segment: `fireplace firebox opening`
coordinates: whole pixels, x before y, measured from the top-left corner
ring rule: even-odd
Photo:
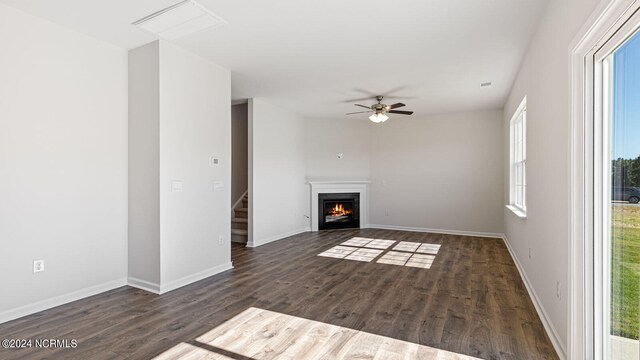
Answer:
[[[359,210],[360,204],[360,193],[322,193],[318,195],[318,203],[319,211],[318,230],[335,229],[339,229],[360,228]]]

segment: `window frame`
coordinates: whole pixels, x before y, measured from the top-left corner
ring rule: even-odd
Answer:
[[[516,110],[509,123],[509,152],[510,156],[509,165],[509,204],[505,206],[517,216],[521,218],[526,218],[527,214],[526,180],[527,146],[527,97],[525,96]]]
[[[612,189],[604,187],[602,182],[610,179],[604,172],[611,164],[602,157],[607,153],[605,129],[602,118],[601,86],[603,71],[595,54],[620,31],[633,24],[632,18],[640,12],[640,0],[613,0],[600,3],[589,20],[570,45],[571,77],[571,100],[570,209],[570,237],[568,261],[570,266],[568,300],[569,305],[567,358],[605,360],[607,353],[605,338],[602,326],[607,323],[603,316],[603,310],[608,306],[601,301],[606,297],[601,292],[606,281],[603,277],[607,259],[601,248],[606,229],[602,221],[605,217],[603,204],[611,200],[602,192],[608,192]],[[554,342],[560,353],[566,351]]]
[[[618,27],[608,39],[593,52],[594,80],[593,100],[594,112],[593,120],[594,130],[593,166],[594,204],[593,256],[594,282],[593,286],[594,292],[591,299],[593,308],[593,341],[594,359],[608,359],[611,354],[610,330],[611,324],[611,307],[612,257],[611,243],[612,235],[612,216],[611,212],[612,186],[610,169],[612,160],[611,153],[613,122],[612,114],[613,100],[613,66],[614,53],[627,41],[640,32],[640,9],[636,7],[625,23]],[[629,186],[621,186],[624,193]]]

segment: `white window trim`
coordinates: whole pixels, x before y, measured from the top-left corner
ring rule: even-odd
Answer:
[[[610,164],[605,164],[602,157],[603,141],[603,124],[597,120],[596,97],[594,91],[597,83],[594,58],[596,53],[632,16],[640,7],[640,0],[613,0],[602,2],[597,8],[573,41],[570,48],[571,68],[571,100],[570,195],[570,237],[569,248],[568,335],[567,359],[605,359],[606,352],[603,342],[602,329],[598,329],[597,322],[603,323],[603,305],[597,303],[595,284],[602,283],[602,254],[596,247],[603,234],[602,214],[598,213],[604,208],[597,203],[603,201],[605,194],[595,194],[596,189],[607,189],[602,187],[602,168],[607,169]]]
[[[612,121],[611,117],[613,74],[613,53],[640,29],[640,12],[629,17],[630,21],[619,27],[614,28],[615,32],[594,54],[594,138],[594,211],[595,216],[594,223],[593,251],[594,277],[594,330],[595,359],[608,359],[611,353],[610,344],[610,330],[611,263],[611,176],[610,172],[611,162],[611,133]]]
[[[527,121],[527,97],[524,97],[511,119],[509,123],[509,152],[510,156],[509,167],[509,204],[505,206],[517,216],[523,219],[527,217],[526,194],[526,163],[527,159],[526,152],[526,142],[527,133],[526,129]],[[516,171],[516,144],[514,144],[516,137],[515,131],[516,127],[516,122],[520,117],[522,114],[522,157],[523,179],[522,179],[524,190],[523,188],[522,194],[523,204],[518,205],[516,201],[517,196]]]
[[[523,211],[519,208],[513,205],[506,205],[506,208],[513,212],[516,216],[520,218],[525,219],[527,218],[527,215],[525,211]]]

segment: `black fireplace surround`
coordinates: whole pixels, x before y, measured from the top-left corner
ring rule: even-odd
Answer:
[[[360,228],[360,223],[359,213],[360,205],[360,193],[320,193],[318,196],[318,230]]]

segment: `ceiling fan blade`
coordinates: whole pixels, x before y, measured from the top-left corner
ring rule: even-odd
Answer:
[[[390,109],[394,109],[406,106],[405,104],[401,103],[395,103],[397,104],[393,104],[389,106]]]
[[[406,115],[412,115],[413,113],[413,111],[407,111],[393,110],[389,110],[391,111],[387,111],[387,113],[399,114]]]
[[[359,104],[355,104],[353,105],[361,107],[365,108],[370,109],[372,108],[369,106],[367,106]]]
[[[372,111],[362,111],[358,112],[354,112],[348,113],[346,115],[358,114],[365,113],[369,113]]]

